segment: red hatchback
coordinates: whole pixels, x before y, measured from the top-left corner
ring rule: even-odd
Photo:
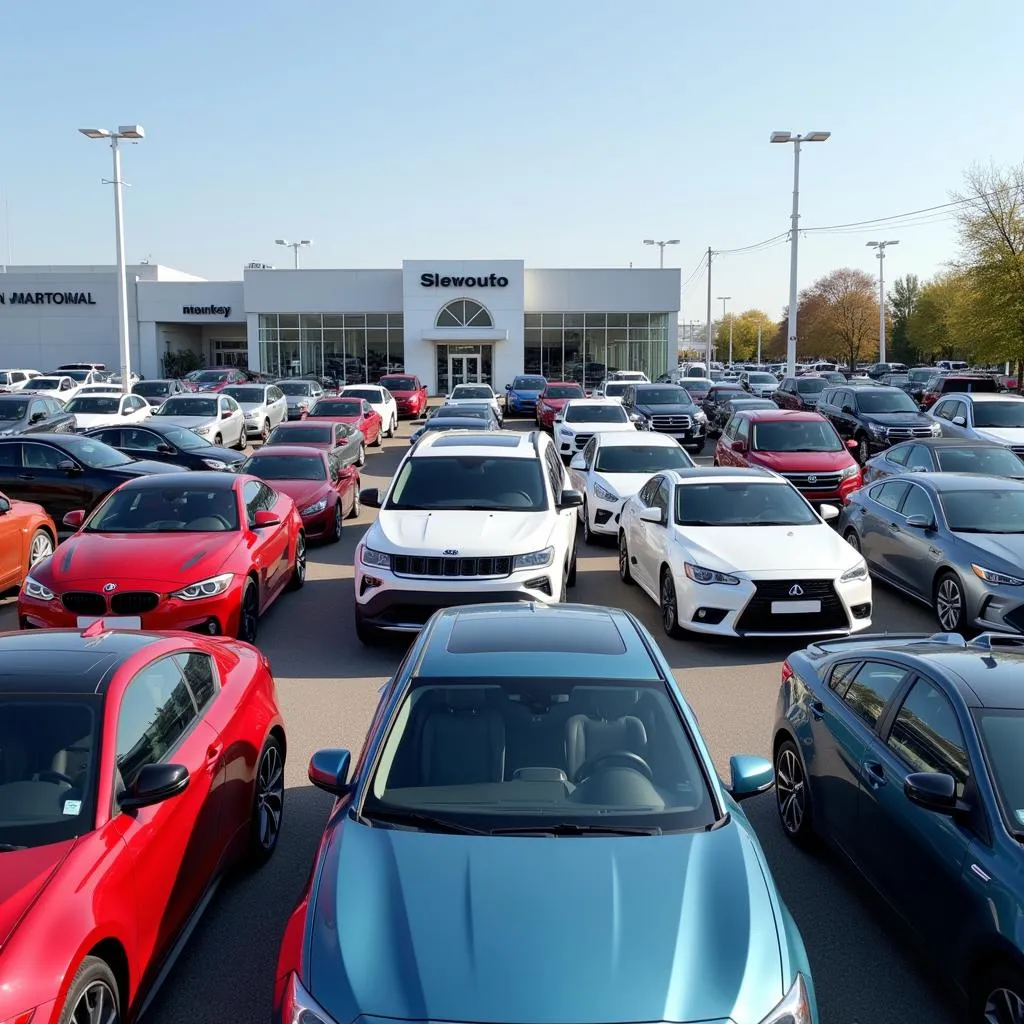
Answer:
[[[68,513],[63,522],[79,531],[61,545],[58,553],[37,563],[24,580],[17,601],[21,629],[53,627],[84,628],[99,617],[110,617],[107,624],[123,628],[195,631],[211,635],[227,634],[255,643],[260,617],[285,590],[303,586],[306,572],[306,538],[301,519],[292,498],[251,475],[194,472],[134,479],[114,490],[86,520],[82,510]]]
[[[241,860],[254,867],[266,862],[276,849],[283,812],[286,739],[269,662],[257,649],[236,641],[185,634],[112,631],[100,621],[86,630],[0,634],[0,887],[0,1021],[24,1024],[97,1022],[115,1024],[135,1018],[162,979],[160,967],[175,958],[222,875]]]
[[[538,426],[544,429],[553,429],[554,419],[568,400],[586,397],[583,387],[578,383],[563,381],[549,381],[538,397],[536,409],[536,418]]]
[[[428,394],[427,389],[416,376],[404,374],[387,374],[379,378],[377,383],[389,391],[395,399],[400,416],[410,416],[415,419],[419,418],[425,413],[428,403]]]
[[[833,503],[845,504],[850,494],[862,486],[862,470],[850,450],[857,442],[844,443],[830,422],[817,413],[785,410],[754,410],[735,414],[728,423],[715,449],[714,466],[763,467],[776,472],[790,480],[812,504]]]
[[[341,540],[343,521],[347,517],[358,517],[360,510],[359,498],[360,478],[355,465],[345,465],[341,457],[333,451],[298,446],[276,445],[258,449],[246,461],[239,471],[262,479],[278,490],[290,496],[299,512],[307,540],[318,539],[336,542]]]
[[[369,404],[365,399],[338,397],[321,399],[303,416],[303,420],[318,419],[349,424],[362,432],[368,444],[378,447],[382,446],[383,436],[382,418]]]

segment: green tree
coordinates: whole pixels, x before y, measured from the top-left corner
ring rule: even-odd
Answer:
[[[920,358],[909,329],[910,321],[921,293],[921,286],[917,274],[908,274],[895,280],[892,289],[887,295],[892,313],[892,327],[891,332],[892,356],[895,360],[909,364],[917,362]]]
[[[923,286],[908,320],[907,329],[915,350],[920,357],[929,362],[941,358],[964,358],[972,354],[962,339],[970,333],[977,303],[969,272],[961,270],[951,270],[939,274]]]

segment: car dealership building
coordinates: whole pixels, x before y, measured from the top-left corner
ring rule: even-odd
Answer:
[[[680,283],[678,269],[530,269],[520,260],[439,261],[409,260],[396,270],[246,268],[241,281],[209,281],[163,266],[148,264],[128,267],[129,323],[133,368],[149,378],[163,375],[166,355],[190,350],[204,366],[238,365],[282,376],[314,373],[357,381],[399,371],[418,375],[434,394],[443,394],[458,382],[484,381],[500,390],[518,373],[539,373],[551,379],[593,380],[608,370],[643,370],[653,378],[676,364]],[[10,266],[0,277],[0,367],[49,370],[64,362],[95,361],[119,367],[116,320],[117,282],[113,266]]]

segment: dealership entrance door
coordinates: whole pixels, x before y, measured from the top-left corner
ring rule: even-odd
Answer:
[[[468,355],[450,354],[449,359],[449,387],[453,388],[460,384],[476,384],[482,382],[481,359],[480,355]]]

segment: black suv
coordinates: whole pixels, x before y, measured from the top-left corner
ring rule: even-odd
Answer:
[[[628,415],[639,428],[664,433],[676,439],[685,449],[693,454],[699,454],[703,450],[707,435],[707,417],[684,387],[667,384],[639,384],[631,384],[623,394],[622,404]]]
[[[863,464],[874,455],[901,441],[938,436],[941,432],[939,425],[921,412],[910,396],[900,389],[870,385],[851,385],[829,388],[822,392],[816,411],[827,418],[833,424],[843,440],[853,439],[858,443],[858,460]]]

